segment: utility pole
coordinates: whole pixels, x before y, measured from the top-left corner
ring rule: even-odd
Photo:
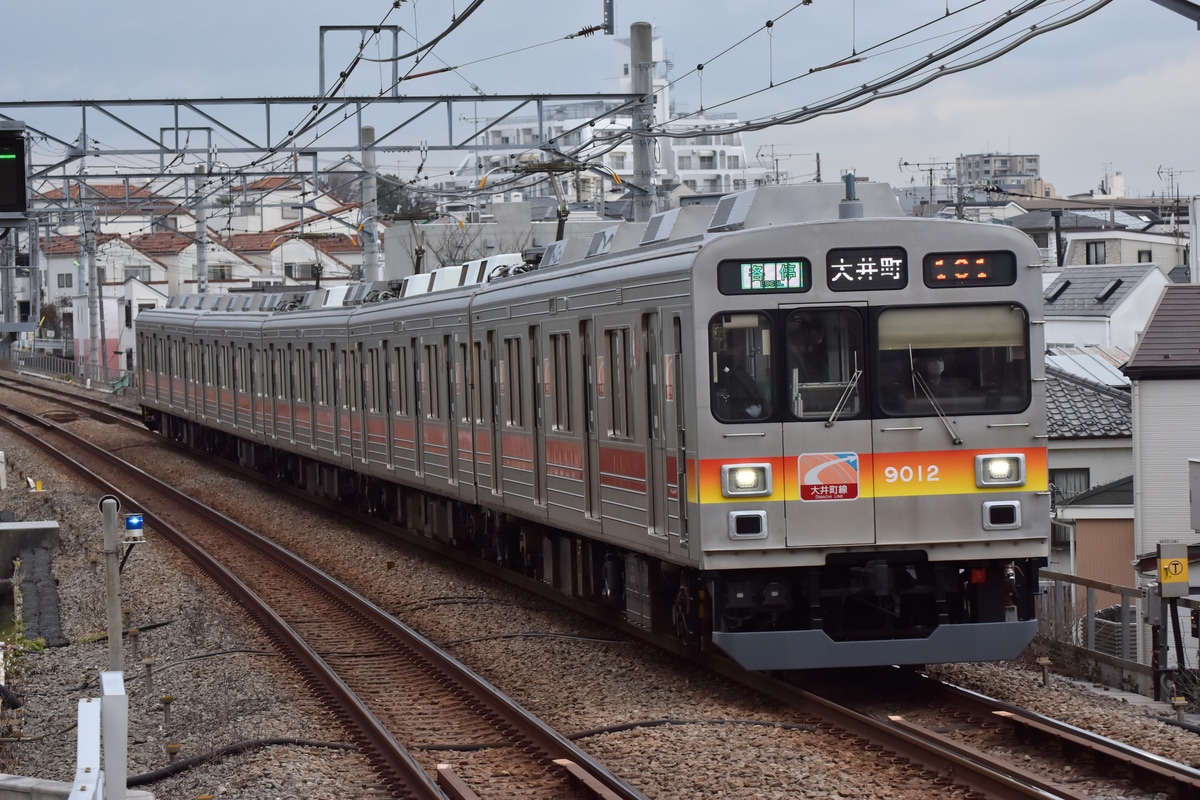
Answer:
[[[791,181],[791,177],[788,173],[780,171],[780,162],[788,160],[794,157],[814,155],[809,153],[775,153],[776,145],[765,145],[759,147],[755,155],[756,161],[767,170],[768,177],[773,176],[772,183],[778,185]],[[820,166],[820,154],[816,153],[816,165],[815,182],[821,183]],[[764,150],[769,150],[769,155],[764,157]]]
[[[361,134],[362,138],[362,162],[363,168],[362,197],[362,208],[363,264],[359,278],[365,282],[374,282],[380,280],[379,252],[377,227],[378,209],[376,166],[376,154],[372,146],[375,140],[375,130],[373,126],[363,126]]]
[[[652,25],[646,22],[636,22],[631,25],[630,54],[633,91],[639,98],[633,112],[632,124],[633,144],[634,222],[647,222],[654,211],[655,197],[653,163],[652,159],[655,137],[648,133],[652,123],[652,111],[654,104],[652,89],[653,62],[652,57]]]
[[[921,216],[931,215],[936,204],[934,173],[938,168],[948,168],[954,166],[954,162],[911,162],[900,160],[900,169],[909,168],[926,173],[928,193],[928,210],[931,214],[922,214]],[[962,218],[964,201],[961,197],[961,186],[960,195],[955,201],[956,211],[958,218]]]
[[[95,228],[96,222],[93,215],[86,215],[84,219],[84,251],[86,268],[90,350],[90,361],[93,368],[90,376],[94,378],[99,375],[99,367],[101,360],[100,328],[99,305],[100,284],[96,256]]]
[[[197,262],[197,293],[206,294],[208,286],[207,243],[207,217],[206,213],[207,207],[204,197],[200,196],[195,209]],[[199,175],[204,172],[204,166],[197,165],[195,172]]]

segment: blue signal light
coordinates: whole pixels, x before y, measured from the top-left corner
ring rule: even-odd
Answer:
[[[127,514],[125,517],[125,531],[142,531],[144,527],[144,520],[142,514]]]

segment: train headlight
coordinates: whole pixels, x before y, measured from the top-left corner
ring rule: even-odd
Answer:
[[[1024,454],[997,454],[995,455],[981,455],[976,457],[976,481],[978,487],[1020,486],[1025,483],[1025,465]]]
[[[727,497],[749,497],[770,495],[772,491],[772,476],[770,464],[736,464],[722,466],[722,487],[723,495]]]

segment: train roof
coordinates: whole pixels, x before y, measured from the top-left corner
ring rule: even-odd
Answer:
[[[620,253],[631,254],[688,245],[696,247],[711,236],[769,226],[843,219],[904,217],[892,188],[886,183],[856,182],[850,179],[836,183],[763,186],[722,196],[716,203],[684,206],[654,215],[648,222],[618,223],[586,237],[571,238],[551,243],[536,262],[520,254],[501,254],[406,277],[401,280],[369,284],[353,284],[327,289],[284,288],[252,294],[172,296],[166,308],[216,312],[229,311],[290,312],[352,306],[434,294],[455,289],[468,289],[533,270],[582,264]]]

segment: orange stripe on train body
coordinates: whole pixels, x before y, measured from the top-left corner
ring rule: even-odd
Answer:
[[[708,503],[793,501],[801,499],[801,460],[807,458],[809,465],[825,461],[828,465],[820,480],[841,486],[856,484],[857,499],[880,497],[901,497],[1046,491],[1048,487],[1046,448],[1009,448],[1001,449],[920,451],[889,453],[830,454],[826,453],[772,458],[707,459],[689,461],[688,496],[690,502]],[[772,495],[738,498],[725,497],[722,491],[721,467],[734,464],[770,464],[773,472]],[[1025,456],[1026,480],[1022,486],[979,488],[975,480],[975,457],[986,454],[1021,454]],[[852,465],[845,455],[857,456],[857,471]]]

